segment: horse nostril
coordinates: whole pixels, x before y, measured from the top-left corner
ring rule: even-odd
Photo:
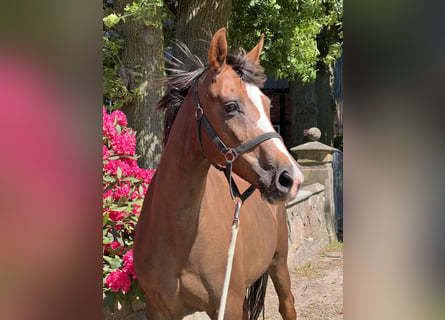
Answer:
[[[280,185],[286,188],[291,188],[293,181],[291,177],[287,171],[283,171],[279,176],[278,181]]]

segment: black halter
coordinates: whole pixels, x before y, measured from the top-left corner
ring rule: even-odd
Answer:
[[[243,202],[252,194],[255,189],[256,188],[252,185],[241,194],[236,184],[232,178],[232,165],[238,156],[246,152],[267,140],[273,138],[277,138],[282,139],[280,135],[276,132],[270,132],[262,134],[245,143],[242,144],[235,148],[227,147],[217,134],[205,116],[204,111],[199,102],[198,87],[198,80],[194,88],[195,116],[197,121],[198,137],[201,149],[204,154],[201,138],[201,124],[224,156],[226,161],[226,166],[222,167],[209,160],[215,168],[224,172],[229,184],[230,194],[233,200],[238,197]]]

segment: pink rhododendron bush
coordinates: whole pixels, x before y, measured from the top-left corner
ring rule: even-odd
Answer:
[[[136,161],[137,157],[135,153],[135,133],[132,129],[127,127],[127,120],[125,114],[118,110],[108,114],[103,107],[103,296],[104,306],[113,311],[117,301],[124,306],[137,297],[143,298],[143,293],[135,279],[136,275],[134,270],[132,250],[134,233],[145,193],[151,180],[154,170],[147,170],[139,168]]]

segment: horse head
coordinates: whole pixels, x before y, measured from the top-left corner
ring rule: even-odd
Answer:
[[[299,167],[277,134],[271,134],[275,132],[270,119],[270,99],[259,90],[265,79],[263,71],[259,64],[259,58],[263,44],[263,34],[257,45],[245,56],[239,56],[239,61],[231,61],[237,56],[228,56],[228,50],[225,27],[214,34],[209,51],[209,69],[198,81],[195,101],[221,141],[232,150],[253,140],[260,136],[269,136],[250,146],[233,160],[233,171],[238,175],[259,189],[264,199],[271,203],[288,201],[297,195],[297,186],[303,181],[303,175]],[[208,160],[217,165],[224,166],[228,160],[215,143],[212,135],[201,133],[202,148]]]

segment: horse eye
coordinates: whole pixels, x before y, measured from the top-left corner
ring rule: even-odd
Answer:
[[[230,101],[225,104],[225,110],[230,113],[231,112],[239,110],[238,104],[234,101]]]

